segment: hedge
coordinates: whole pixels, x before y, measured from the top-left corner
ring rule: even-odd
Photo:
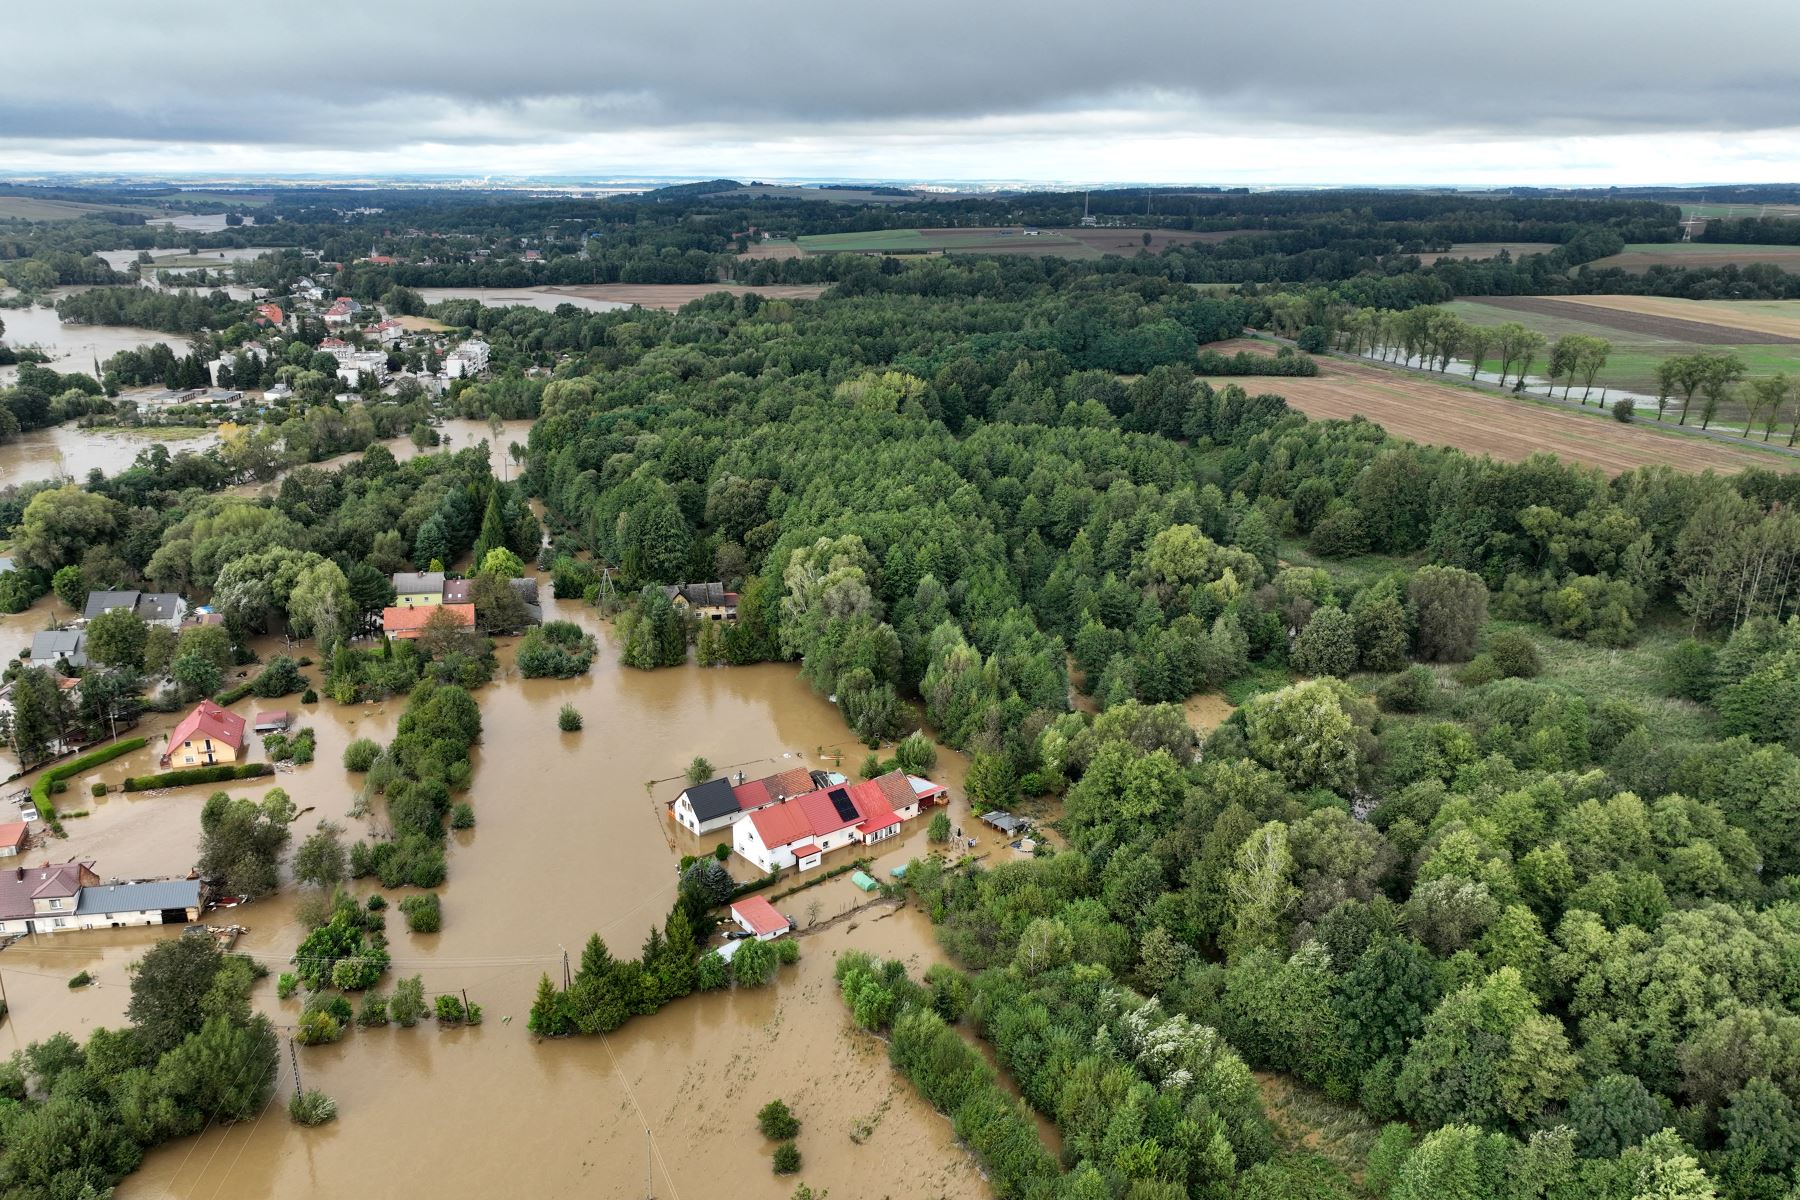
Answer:
[[[231,764],[183,769],[140,777],[128,777],[123,784],[123,790],[130,792],[260,777],[273,774],[273,767],[267,763]]]
[[[148,744],[146,736],[127,739],[82,755],[62,764],[46,769],[32,786],[31,797],[40,818],[53,828],[61,828],[49,793],[53,784],[71,777],[91,768],[141,748]]]
[[[227,707],[249,696],[252,692],[254,680],[249,680],[218,694],[213,698],[215,703],[223,707]]]

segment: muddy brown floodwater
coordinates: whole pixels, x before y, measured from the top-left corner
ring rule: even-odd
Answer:
[[[282,1107],[293,1085],[284,1047],[275,1102],[259,1119],[158,1148],[118,1190],[122,1200],[218,1195],[290,1198],[359,1194],[378,1180],[388,1193],[440,1197],[641,1197],[648,1171],[656,1196],[787,1198],[797,1180],[774,1176],[753,1113],[770,1098],[785,1097],[802,1121],[803,1180],[840,1197],[982,1197],[991,1193],[949,1127],[887,1063],[882,1043],[852,1027],[830,976],[835,955],[852,948],[906,960],[916,973],[941,959],[929,923],[917,910],[876,906],[829,926],[830,919],[868,902],[845,875],[777,903],[802,927],[802,958],[767,989],[693,995],[608,1037],[536,1042],[524,1026],[540,974],[555,976],[596,929],[617,954],[631,955],[673,902],[678,855],[709,848],[719,836],[689,840],[665,813],[693,756],[754,775],[801,763],[855,771],[865,751],[790,665],[635,672],[618,665],[616,645],[606,641],[592,674],[570,681],[520,679],[502,647],[502,676],[478,693],[485,725],[470,793],[478,826],[453,836],[441,934],[412,935],[390,907],[394,977],[422,974],[428,994],[463,990],[486,1010],[480,1029],[354,1030],[340,1045],[298,1051],[302,1079],[338,1100],[339,1120],[310,1132],[290,1124]],[[18,943],[0,954],[12,1012],[0,1029],[0,1053],[65,1029],[77,1034],[123,1018],[130,963],[169,929],[68,934]],[[102,876],[182,873],[192,862],[204,787],[91,801],[86,777],[73,782],[62,807],[91,809],[47,855],[93,857]],[[283,787],[307,813],[296,824],[297,840],[322,816],[345,823],[357,780],[340,769],[342,747],[355,736],[390,737],[402,704],[300,707],[318,736],[317,761],[233,794]],[[301,936],[290,890],[208,919],[250,928],[237,947],[280,973]],[[881,875],[926,849],[923,819],[886,846],[872,869]],[[938,777],[953,788],[952,818],[972,835],[959,755],[944,753]],[[272,977],[257,986],[257,1003],[284,1027],[298,1019],[298,1001],[279,1002]],[[153,745],[100,771],[109,780],[140,770],[160,750]],[[593,611],[554,603],[545,587],[547,616],[566,616],[605,634]],[[555,712],[566,701],[584,713],[585,732],[559,734]],[[996,862],[1017,853],[984,829],[978,851]],[[84,969],[98,982],[71,992],[65,981]],[[138,732],[162,733],[172,718],[155,717]],[[874,1128],[859,1144],[850,1133],[864,1122]]]

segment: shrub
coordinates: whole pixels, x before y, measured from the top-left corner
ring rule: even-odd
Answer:
[[[796,1137],[800,1128],[800,1123],[784,1100],[777,1098],[764,1105],[756,1115],[758,1127],[764,1137],[774,1141],[787,1141]]]
[[[716,862],[723,863],[728,860],[732,852],[732,847],[730,843],[724,842],[716,843],[713,853],[713,857]]]
[[[558,715],[558,728],[563,732],[577,732],[583,728],[583,719],[579,711],[571,704],[566,703],[560,707]]]
[[[277,989],[278,997],[283,1000],[290,999],[298,987],[298,980],[295,974],[288,972],[283,972],[278,976]]]
[[[518,647],[515,660],[522,676],[569,678],[589,671],[597,652],[597,640],[571,621],[549,621],[528,631]]]
[[[271,761],[291,761],[298,765],[303,765],[312,761],[315,753],[315,735],[311,727],[306,727],[293,734],[272,733],[263,737],[264,748]]]
[[[254,685],[254,681],[246,681],[233,687],[217,693],[213,698],[214,702],[222,706],[230,706],[250,695]]]
[[[481,1021],[481,1010],[479,1005],[471,1003],[466,1006],[460,995],[447,993],[437,996],[435,1003],[435,1017],[441,1025],[458,1025],[463,1024],[478,1025]]]
[[[422,978],[416,975],[398,981],[388,1007],[389,1014],[396,1023],[407,1028],[414,1027],[427,1013],[423,995]]]
[[[783,965],[791,965],[797,962],[800,955],[799,943],[792,938],[782,938],[775,942],[777,960]]]
[[[304,704],[316,704],[318,701],[318,694],[313,688],[309,687],[302,693],[301,702]]]
[[[687,767],[685,777],[688,785],[696,785],[706,782],[714,776],[714,766],[704,756],[696,756]]]
[[[363,1027],[379,1027],[389,1024],[389,999],[382,993],[372,990],[364,993],[356,1018],[357,1024]]]
[[[928,826],[927,834],[929,842],[938,843],[948,842],[951,832],[951,822],[947,812],[940,810],[932,818]]]
[[[1530,637],[1518,630],[1505,630],[1493,635],[1487,653],[1499,674],[1504,677],[1531,678],[1541,673],[1542,663],[1537,647]]]
[[[732,974],[738,983],[745,986],[760,986],[768,983],[773,977],[779,965],[777,952],[769,942],[751,940],[743,942],[731,961]]]
[[[322,1010],[312,1010],[301,1015],[295,1039],[302,1045],[308,1046],[335,1043],[341,1039],[343,1031],[340,1022],[331,1014]]]
[[[343,755],[343,765],[346,771],[362,773],[368,771],[382,752],[382,746],[370,738],[358,738],[347,745]]]
[[[302,690],[307,684],[294,660],[286,656],[277,656],[251,681],[250,690],[260,698],[273,698],[286,696]]]
[[[385,897],[378,893],[373,893],[368,898],[366,906],[369,912],[382,912],[387,906],[387,902]]]
[[[1634,420],[1635,412],[1635,402],[1629,398],[1623,398],[1614,402],[1611,408],[1612,418],[1621,423],[1629,423]]]
[[[696,979],[697,990],[716,990],[726,987],[730,982],[730,965],[715,951],[709,951],[701,956],[697,964]]]
[[[774,1173],[781,1175],[795,1174],[801,1167],[802,1163],[801,1154],[793,1141],[783,1141],[775,1150],[772,1162]]]
[[[328,1122],[335,1118],[337,1111],[335,1103],[329,1096],[315,1089],[308,1089],[293,1096],[288,1105],[291,1119],[302,1126],[315,1127]]]
[[[400,901],[399,908],[406,918],[409,931],[416,933],[435,933],[441,930],[441,905],[438,895],[433,892],[408,897]]]
[[[92,977],[90,973],[84,970],[71,978],[68,982],[69,989],[78,989],[88,986],[92,981]]]
[[[95,781],[91,784],[90,793],[92,796],[97,798],[106,795],[108,790],[107,784],[102,781]]]
[[[462,830],[473,828],[475,824],[475,813],[471,804],[467,802],[459,802],[453,807],[450,824],[453,829]]]
[[[1437,678],[1430,669],[1421,665],[1415,665],[1382,681],[1376,688],[1376,697],[1382,708],[1388,711],[1408,713],[1421,712],[1428,709],[1438,688]]]

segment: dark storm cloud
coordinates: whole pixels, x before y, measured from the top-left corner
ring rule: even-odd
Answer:
[[[399,143],[508,144],[614,132],[711,126],[765,138],[845,124],[924,132],[949,120],[1107,112],[1117,120],[1213,132],[1332,129],[1478,137],[1770,129],[1800,127],[1800,2],[1759,0],[1704,7],[1672,0],[1522,0],[1511,4],[1317,0],[1247,6],[1150,0],[1054,5],[969,0],[884,4],[814,0],[760,6],[672,0],[630,6],[561,0],[345,7],[189,2],[176,6],[12,0],[0,20],[12,49],[0,79],[0,138],[13,140],[241,144],[358,149]]]

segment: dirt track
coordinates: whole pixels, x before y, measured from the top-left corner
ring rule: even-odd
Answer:
[[[1537,297],[1509,297],[1491,296],[1480,299],[1482,304],[1492,307],[1588,323],[1663,339],[1705,345],[1785,344],[1800,343],[1800,338],[1751,328],[1738,324],[1721,324],[1627,309],[1622,306]],[[1736,317],[1721,310],[1721,316]]]
[[[1322,360],[1318,377],[1235,377],[1208,380],[1216,387],[1236,384],[1251,392],[1283,395],[1293,407],[1316,419],[1348,419],[1359,415],[1377,422],[1397,437],[1517,462],[1539,451],[1550,451],[1568,460],[1596,466],[1612,476],[1643,465],[1665,463],[1680,470],[1732,472],[1754,466],[1777,470],[1800,470],[1800,460],[1698,437],[1670,434],[1480,392],[1342,360]]]

